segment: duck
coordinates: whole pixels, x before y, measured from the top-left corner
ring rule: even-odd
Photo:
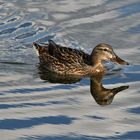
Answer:
[[[115,62],[122,65],[129,65],[129,63],[117,56],[113,50],[112,46],[108,44],[102,43],[98,44],[92,51],[91,54],[85,53],[84,51],[67,47],[57,44],[52,40],[48,40],[48,43],[43,45],[41,45],[35,42],[33,42],[33,46],[34,46],[37,52],[39,59],[40,63],[45,69],[58,74],[63,75],[75,75],[80,76],[93,75],[97,75],[101,73],[105,73],[106,71],[106,69],[103,63],[105,61],[110,61]]]

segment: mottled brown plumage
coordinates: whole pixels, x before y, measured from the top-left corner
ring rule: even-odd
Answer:
[[[105,69],[102,63],[102,61],[112,61],[116,62],[120,64],[128,64],[128,63],[121,59],[114,53],[112,48],[110,45],[104,44],[100,44],[95,47],[92,52],[91,55],[87,54],[82,51],[75,49],[64,47],[59,45],[55,43],[51,40],[49,40],[47,45],[42,46],[36,43],[33,43],[33,44],[36,48],[38,52],[40,63],[43,64],[46,69],[59,74],[68,75],[86,75],[97,74],[105,71]]]

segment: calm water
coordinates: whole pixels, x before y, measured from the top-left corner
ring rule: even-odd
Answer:
[[[140,0],[129,0],[125,1],[119,0],[60,0],[42,0],[38,1],[26,0],[1,0],[0,3],[0,137],[4,140],[73,140],[112,139],[140,139]],[[103,42],[112,45],[116,53],[131,64],[130,66],[112,66],[110,73],[103,78],[103,86],[108,89],[115,88],[121,86],[125,86],[124,90],[117,94],[110,105],[99,105],[99,102],[94,99],[91,94],[96,86],[91,78],[79,79],[74,79],[73,83],[69,84],[59,83],[53,79],[46,79],[39,71],[37,66],[38,59],[32,47],[32,42],[35,41],[42,43],[46,43],[48,39],[52,39],[58,43],[71,47],[83,49],[84,51],[89,52],[99,43]]]

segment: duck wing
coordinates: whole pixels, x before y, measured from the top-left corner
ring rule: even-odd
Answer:
[[[49,41],[49,44],[47,44],[43,46],[36,43],[33,43],[33,44],[37,50],[40,62],[40,64],[43,64],[44,68],[56,73],[61,74],[68,74],[83,75],[87,74],[87,71],[86,73],[85,68],[90,61],[89,60],[90,56],[87,54],[81,51],[74,49],[63,47],[54,43],[55,42]]]
[[[69,63],[73,64],[71,63],[84,63],[89,64],[90,62],[90,55],[83,52],[83,51],[75,49],[64,47],[57,44],[54,41],[50,40],[49,39],[48,50],[49,54],[54,57],[63,62]]]

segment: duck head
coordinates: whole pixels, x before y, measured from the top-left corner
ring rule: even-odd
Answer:
[[[93,50],[91,54],[92,60],[92,64],[99,63],[99,62],[101,63],[103,61],[110,61],[115,62],[122,65],[129,65],[129,63],[117,56],[110,45],[102,43],[98,45],[93,49]]]

